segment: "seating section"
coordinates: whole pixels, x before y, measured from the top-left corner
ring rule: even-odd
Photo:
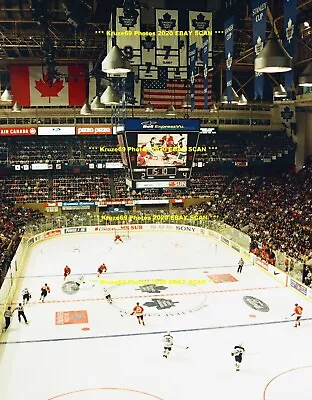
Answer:
[[[230,181],[230,175],[226,174],[222,174],[212,173],[205,175],[203,175],[198,172],[197,173],[193,173],[190,182],[190,187],[188,195],[194,197],[201,197],[205,196],[206,197],[215,196],[221,194],[225,189],[227,185]]]
[[[312,165],[308,165],[297,174],[289,173],[276,176],[263,177],[259,176],[250,176],[236,177],[231,183],[222,196],[216,196],[212,202],[188,208],[188,213],[198,212],[198,206],[202,212],[212,218],[221,220],[228,224],[249,234],[252,239],[252,250],[255,254],[260,255],[268,260],[272,258],[272,251],[280,250],[297,259],[312,258],[311,228],[312,224],[311,202],[312,196]]]
[[[24,231],[24,228],[27,223],[33,223],[43,218],[43,216],[39,211],[18,207],[4,199],[0,203],[0,288],[4,280],[12,259],[17,249]]]
[[[68,144],[71,140],[69,137],[62,141],[58,138],[50,137],[28,137],[24,138],[9,138],[12,139],[9,143],[9,155],[8,159],[10,164],[14,165],[17,164],[21,165],[39,163],[67,163],[69,158],[69,148]]]
[[[216,135],[201,135],[199,141],[199,146],[207,146],[207,152],[200,152],[196,153],[195,161],[208,162],[224,162],[249,163],[255,161],[260,161],[267,162],[287,154],[295,149],[292,139],[282,132],[272,132],[268,133],[258,132],[228,132],[223,132]]]
[[[106,136],[93,136],[81,139],[81,143],[83,146],[83,152],[86,165],[87,164],[93,163],[95,164],[109,162],[121,162],[121,157],[120,152],[116,151],[118,144],[116,136]]]
[[[52,197],[53,201],[93,201],[100,199],[111,198],[110,180],[105,172],[99,175],[89,173],[81,176],[74,176],[71,174],[63,174],[59,176],[54,176],[52,179]]]
[[[120,152],[115,150],[118,148],[117,136],[107,135],[100,135],[98,136],[71,136],[61,137],[43,136],[16,138],[4,138],[3,142],[0,146],[0,164],[19,165],[42,163],[56,164],[61,163],[67,165],[101,164],[108,162],[121,162],[121,157]]]
[[[46,202],[49,198],[49,180],[47,176],[40,175],[24,176],[19,176],[1,177],[0,181],[2,190],[2,196],[3,200],[7,200],[11,202],[23,203]]]

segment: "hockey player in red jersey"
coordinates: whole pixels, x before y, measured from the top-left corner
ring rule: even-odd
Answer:
[[[98,275],[99,278],[100,276],[104,271],[106,273],[107,272],[107,268],[104,262],[99,266],[99,267],[97,271]]]
[[[71,270],[69,266],[67,264],[64,269],[64,281],[71,272]]]
[[[115,235],[114,243],[119,242],[123,243],[123,240],[122,240],[120,235],[118,234]]]
[[[44,302],[46,297],[49,292],[50,294],[50,289],[48,285],[46,283],[41,289],[41,295],[39,301],[40,301]]]
[[[296,303],[295,306],[293,314],[290,315],[293,316],[295,315],[296,317],[295,323],[294,327],[300,326],[300,320],[302,316],[303,308]]]
[[[133,313],[132,311],[131,315],[136,315],[137,318],[139,323],[140,324],[145,325],[144,318],[143,319],[144,308],[137,303],[136,302],[136,306],[133,309]]]

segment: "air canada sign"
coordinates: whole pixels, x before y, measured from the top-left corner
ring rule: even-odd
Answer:
[[[29,136],[36,135],[37,133],[37,128],[35,127],[19,126],[15,126],[13,127],[0,127],[0,136]]]

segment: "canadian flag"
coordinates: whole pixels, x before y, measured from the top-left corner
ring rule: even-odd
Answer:
[[[25,107],[34,106],[82,106],[86,100],[86,69],[85,65],[78,65],[58,66],[57,70],[60,75],[60,79],[54,79],[52,85],[48,81],[46,71],[39,66],[10,65],[10,80],[13,97],[20,105]]]

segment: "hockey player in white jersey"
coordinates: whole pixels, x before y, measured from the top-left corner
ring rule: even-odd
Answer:
[[[163,342],[164,348],[163,357],[166,358],[167,358],[172,348],[173,344],[173,337],[170,332],[167,332],[163,337]]]
[[[242,355],[243,355],[245,351],[244,347],[240,344],[241,345],[234,346],[234,348],[231,354],[233,357],[234,355],[235,361],[236,371],[238,371],[240,370],[240,366],[242,361]]]
[[[28,304],[29,301],[31,297],[31,295],[28,289],[26,287],[24,290],[23,288],[22,295],[23,301],[23,305]]]

